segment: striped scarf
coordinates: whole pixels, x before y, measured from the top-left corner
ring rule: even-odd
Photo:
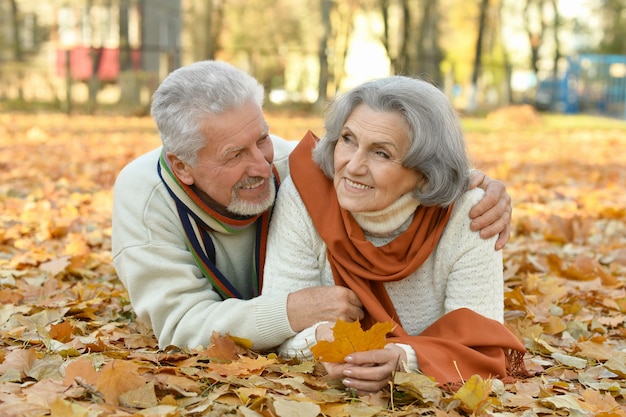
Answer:
[[[157,170],[160,177],[176,204],[177,209],[186,237],[186,243],[197,265],[216,291],[221,295],[222,299],[232,298],[245,299],[242,294],[216,266],[216,251],[209,232],[235,234],[256,223],[256,237],[254,258],[255,276],[252,283],[253,287],[253,297],[258,296],[261,289],[266,249],[267,235],[271,213],[271,209],[258,215],[239,219],[228,217],[218,213],[204,202],[193,188],[180,181],[173,172],[170,167],[163,151],[157,165]],[[274,179],[277,189],[280,182],[277,170],[273,167]]]

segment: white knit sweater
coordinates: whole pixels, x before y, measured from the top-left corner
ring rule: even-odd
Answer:
[[[131,303],[138,317],[151,326],[162,348],[171,345],[193,347],[210,345],[213,331],[250,339],[258,350],[274,347],[295,334],[289,325],[286,306],[287,294],[263,295],[250,300],[228,299],[223,301],[197,266],[186,244],[185,235],[175,204],[157,173],[157,162],[162,149],[157,149],[134,160],[121,171],[115,183],[112,234],[112,252],[117,274],[128,292]],[[210,233],[215,246],[217,267],[236,287],[242,294],[251,295],[255,276],[253,258],[256,231],[255,224],[236,234]],[[273,137],[275,152],[274,162],[282,179],[288,176],[288,156],[296,143]]]
[[[484,193],[480,188],[465,193],[456,203],[448,224],[436,248],[420,268],[404,280],[385,284],[403,326],[410,335],[418,335],[427,327],[446,313],[462,307],[469,308],[489,318],[503,322],[503,269],[501,252],[494,249],[496,237],[484,240],[475,232],[470,231],[469,209],[481,199]],[[299,289],[319,285],[335,285],[326,252],[326,246],[315,229],[298,192],[290,178],[281,185],[269,232],[263,295],[284,295]],[[311,357],[310,347],[315,343],[315,325],[289,339],[279,347],[280,354],[287,356]],[[366,236],[376,247],[389,243],[399,230],[384,237],[377,234],[377,238],[366,232]],[[408,367],[415,369],[419,360],[411,348],[404,345],[408,358]],[[408,226],[410,217],[402,222],[401,231]]]

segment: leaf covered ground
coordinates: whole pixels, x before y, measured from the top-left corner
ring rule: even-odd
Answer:
[[[475,165],[491,176],[505,181],[514,202],[513,235],[504,251],[506,324],[523,339],[529,352],[524,363],[533,376],[513,383],[470,377],[458,391],[442,390],[422,375],[398,373],[389,391],[369,398],[355,398],[338,385],[324,378],[318,363],[285,361],[273,355],[250,352],[241,341],[215,334],[213,345],[194,350],[176,349],[159,350],[149,329],[136,320],[124,289],[116,277],[110,254],[112,187],[117,172],[134,157],[160,144],[151,118],[0,114],[0,416],[314,416],[497,415],[626,416],[626,161],[626,122],[596,118],[539,116],[525,117],[521,109],[510,109],[479,120],[466,120],[469,148]],[[267,113],[272,132],[297,140],[308,128],[321,133],[320,120],[303,116]]]

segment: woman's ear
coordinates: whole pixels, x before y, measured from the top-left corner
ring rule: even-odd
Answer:
[[[194,182],[194,178],[191,171],[191,166],[180,159],[177,156],[170,152],[166,152],[166,157],[172,170],[178,179],[190,187]]]

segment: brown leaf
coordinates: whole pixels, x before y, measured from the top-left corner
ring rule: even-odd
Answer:
[[[3,374],[10,370],[17,371],[23,378],[26,374],[26,372],[30,369],[37,357],[37,353],[35,349],[16,349],[8,353],[0,366],[0,374]]]
[[[50,405],[50,417],[87,417],[89,414],[89,410],[83,407],[78,404],[65,400],[59,397],[57,397]]]
[[[615,398],[608,392],[604,393],[604,394],[592,389],[586,389],[582,394],[584,401],[581,405],[595,416],[600,417],[626,417],[626,410],[621,405],[616,402]]]
[[[70,260],[71,256],[67,255],[62,257],[45,262],[39,265],[39,269],[46,272],[50,273],[53,277],[57,275],[61,272],[65,270],[68,265],[70,264]]]
[[[98,381],[99,375],[95,369],[92,361],[83,357],[71,361],[66,367],[65,370],[64,384],[69,386],[79,379],[81,383],[85,383],[94,387]]]
[[[238,359],[238,350],[235,342],[230,336],[223,336],[217,332],[213,331],[211,339],[212,343],[206,351],[209,358],[220,361],[232,361]]]
[[[155,386],[153,380],[137,388],[129,390],[121,394],[119,397],[120,404],[126,407],[143,409],[158,406],[158,400],[155,391]]]
[[[105,365],[99,375],[96,385],[96,389],[101,392],[105,400],[108,404],[115,405],[119,405],[119,396],[124,393],[141,387],[146,384],[146,380],[142,377],[138,375],[138,366],[129,361],[113,360]]]
[[[56,324],[51,325],[50,332],[50,338],[57,340],[62,343],[66,343],[70,341],[72,337],[72,333],[74,329],[74,327],[70,322],[66,320]]]
[[[251,358],[244,356],[235,361],[223,364],[221,363],[210,363],[209,368],[213,371],[223,375],[247,376],[260,373],[264,368],[275,363],[276,359],[270,359],[265,357]]]

